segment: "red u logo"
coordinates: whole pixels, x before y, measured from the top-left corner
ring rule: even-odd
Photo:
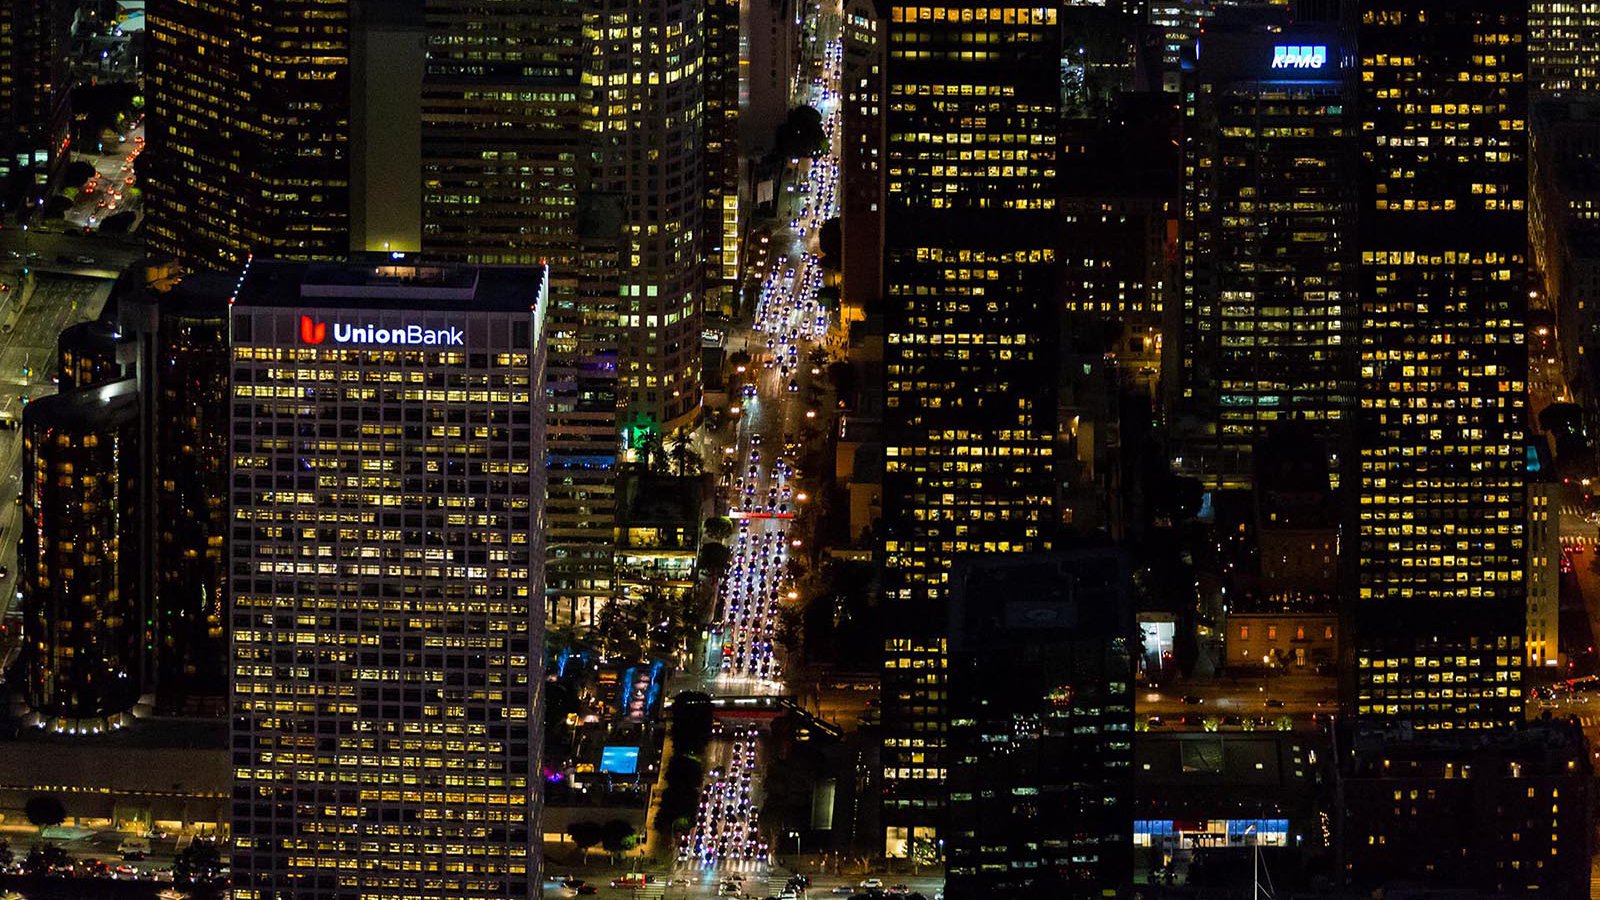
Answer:
[[[315,322],[310,316],[302,315],[300,319],[300,335],[302,342],[310,344],[320,344],[325,340],[327,332],[327,324]]]

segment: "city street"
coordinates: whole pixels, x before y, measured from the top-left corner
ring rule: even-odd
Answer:
[[[738,395],[730,397],[731,432],[723,444],[712,434],[710,455],[719,473],[719,497],[736,523],[732,563],[722,582],[702,668],[676,687],[700,689],[722,698],[784,695],[783,659],[776,632],[783,607],[798,598],[787,560],[805,549],[806,536],[791,526],[808,501],[797,467],[804,445],[830,424],[832,412],[815,404],[824,371],[812,358],[830,323],[819,298],[824,276],[815,246],[822,224],[838,210],[839,86],[842,46],[836,38],[822,44],[822,76],[811,82],[803,99],[820,111],[830,151],[817,159],[800,161],[779,205],[779,217],[788,221],[776,231],[752,322],[729,335],[728,349],[749,355],[738,375]],[[750,879],[738,885],[738,895],[758,898],[783,894],[787,872],[774,864],[789,850],[761,818],[764,755],[761,729],[742,724],[723,728],[709,750],[699,812],[689,833],[679,837],[677,876],[690,883],[617,890],[631,896],[708,897],[728,893],[728,876]],[[915,889],[932,898],[942,881],[937,878],[918,879]],[[811,896],[836,888],[845,897],[844,879],[813,885]],[[882,887],[899,884],[883,875]]]
[[[1323,727],[1322,720],[1337,711],[1337,687],[1334,679],[1312,675],[1269,673],[1264,675],[1191,682],[1158,690],[1140,690],[1136,696],[1136,710],[1145,727],[1153,731],[1231,730],[1276,728],[1286,717],[1294,730],[1315,730]]]
[[[96,230],[107,217],[122,211],[133,211],[137,214],[137,204],[130,192],[135,184],[134,163],[144,147],[144,125],[142,117],[123,139],[118,152],[104,155],[85,155],[78,157],[94,166],[96,173],[85,186],[71,209],[67,210],[64,217],[67,224],[82,229]]]

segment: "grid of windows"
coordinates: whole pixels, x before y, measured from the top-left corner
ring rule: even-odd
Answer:
[[[242,264],[250,254],[292,259],[327,258],[342,255],[348,248],[350,75],[349,64],[350,4],[347,0],[280,0],[266,5],[230,0],[169,0],[149,7],[150,42],[148,135],[152,154],[147,227],[152,247],[192,267],[220,269]]]
[[[946,723],[944,609],[952,560],[967,553],[1010,554],[1046,549],[1052,515],[1057,262],[1055,248],[1060,37],[1055,9],[954,2],[943,6],[891,6],[888,29],[885,142],[886,446],[884,505],[886,598],[906,632],[888,639],[884,677],[884,824],[891,837],[938,827],[944,801]]]
[[[1342,69],[1336,62],[1325,77],[1293,77],[1265,70],[1276,41],[1326,42],[1326,37],[1268,35],[1265,39],[1225,33],[1202,47],[1197,105],[1198,132],[1191,149],[1185,264],[1185,318],[1184,393],[1196,405],[1208,438],[1186,444],[1185,463],[1212,484],[1233,487],[1249,485],[1252,447],[1275,422],[1304,420],[1324,434],[1337,435],[1352,405],[1355,308],[1353,285],[1353,146]]]
[[[594,181],[593,137],[583,96],[582,18],[578,7],[562,0],[517,0],[501,3],[495,17],[485,22],[477,0],[429,0],[424,9],[431,37],[422,106],[423,250],[431,257],[458,261],[531,265],[547,262],[552,276],[549,287],[547,395],[548,399],[547,602],[551,621],[587,625],[612,592],[612,536],[615,490],[618,325],[621,200],[601,205],[586,193]]]
[[[523,897],[535,890],[538,867],[538,786],[543,467],[542,338],[529,312],[361,311],[362,324],[460,328],[465,340],[459,349],[342,344],[317,333],[316,324],[350,320],[352,309],[252,308],[240,303],[233,311],[232,528],[235,894],[246,900],[292,897]]]
[[[1360,25],[1362,105],[1361,270],[1357,556],[1359,583],[1354,619],[1357,642],[1356,712],[1376,724],[1407,724],[1420,729],[1506,728],[1520,719],[1525,594],[1526,262],[1526,98],[1525,4],[1502,0],[1414,0],[1372,5]]]
[[[1594,51],[1600,44],[1600,0],[1533,0],[1529,5],[1528,41],[1530,86],[1534,90],[1548,93],[1577,94],[1600,92],[1600,59]]]

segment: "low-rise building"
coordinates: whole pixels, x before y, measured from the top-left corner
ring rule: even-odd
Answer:
[[[1228,668],[1265,668],[1295,671],[1312,669],[1323,664],[1333,664],[1338,658],[1339,619],[1332,613],[1236,613],[1228,616],[1224,640]]]
[[[1340,780],[1340,830],[1345,874],[1357,887],[1406,878],[1436,887],[1472,888],[1507,896],[1587,897],[1592,843],[1592,771],[1582,732],[1575,722],[1546,722],[1500,736],[1401,741],[1386,733],[1357,739],[1349,772]]]

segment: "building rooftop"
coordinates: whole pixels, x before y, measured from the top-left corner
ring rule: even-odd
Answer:
[[[23,409],[24,428],[77,426],[106,421],[138,413],[137,379],[125,378],[98,386],[74,389],[34,400]]]
[[[291,307],[305,306],[374,309],[408,309],[420,306],[435,307],[458,304],[467,311],[511,311],[531,309],[537,302],[546,273],[538,267],[488,266],[427,262],[405,254],[378,254],[354,257],[347,262],[250,261],[237,280],[232,300],[242,306]]]

